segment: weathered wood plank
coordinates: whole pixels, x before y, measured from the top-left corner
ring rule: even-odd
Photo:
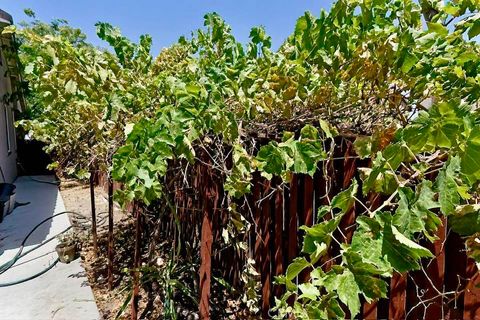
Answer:
[[[283,222],[284,196],[283,191],[277,184],[277,190],[275,194],[274,201],[274,208],[275,212],[274,219],[274,257],[273,274],[276,276],[283,274],[285,270],[283,263],[284,263],[283,250]],[[274,291],[274,295],[278,297],[282,294],[283,290],[282,286],[276,286]]]
[[[289,198],[289,207],[288,218],[289,216],[288,225],[288,247],[287,252],[288,258],[288,262],[290,262],[297,256],[298,242],[298,195],[298,178],[296,174],[294,174],[290,183]]]
[[[396,320],[400,320],[405,319],[406,315],[406,300],[407,278],[407,274],[394,273],[390,283],[390,290],[389,313],[389,319]]]
[[[477,268],[476,264],[474,260],[469,258],[467,262],[467,277],[469,280],[467,284],[465,289],[464,302],[464,310],[463,319],[480,319],[480,273]]]
[[[262,208],[262,230],[261,230],[263,242],[262,244],[261,251],[263,255],[261,268],[262,288],[262,304],[261,308],[263,317],[268,317],[268,312],[270,308],[271,289],[272,285],[271,268],[271,252],[270,247],[271,243],[271,229],[270,231],[272,221],[271,216],[271,208],[269,195],[271,191],[270,185],[270,181],[268,181],[264,184],[263,195],[263,200],[261,204]]]
[[[209,304],[211,284],[211,275],[212,253],[213,239],[212,212],[215,207],[211,205],[214,198],[215,204],[218,197],[217,191],[212,184],[211,178],[211,174],[207,168],[204,168],[203,172],[203,217],[201,233],[201,242],[200,251],[201,263],[199,272],[200,276],[200,296],[199,307],[200,319],[204,320],[206,319],[210,319],[210,309]]]

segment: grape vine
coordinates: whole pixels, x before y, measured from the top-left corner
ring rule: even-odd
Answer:
[[[480,253],[477,243],[480,231],[478,188],[480,176],[480,116],[478,109],[480,90],[480,47],[474,39],[480,32],[480,7],[476,1],[381,1],[337,0],[328,13],[323,10],[318,18],[308,13],[298,19],[293,33],[278,50],[272,50],[270,38],[262,28],[252,28],[248,44],[244,45],[235,40],[228,25],[215,13],[205,15],[205,26],[162,52],[154,62],[149,58],[150,38],[143,36],[136,46],[108,24],[98,24],[98,34],[114,48],[115,54],[96,49],[84,43],[79,33],[62,35],[62,29],[54,30],[54,36],[39,36],[38,24],[15,31],[24,39],[22,44],[25,70],[39,115],[21,123],[39,139],[46,141],[60,160],[57,164],[63,168],[90,166],[93,154],[104,159],[105,168],[111,169],[113,178],[125,186],[117,195],[118,202],[139,201],[147,205],[160,201],[171,204],[166,178],[172,160],[184,159],[185,166],[201,160],[197,155],[199,151],[211,154],[212,166],[222,174],[230,201],[251,192],[252,175],[257,172],[267,179],[281,178],[285,186],[294,172],[312,175],[332,160],[336,137],[349,137],[355,140],[355,149],[358,157],[371,159],[371,167],[359,169],[361,179],[354,179],[349,187],[328,200],[329,205],[320,208],[315,225],[302,227],[302,253],[276,281],[285,286],[286,293],[276,301],[275,311],[280,319],[291,313],[297,318],[316,319],[345,318],[345,305],[352,317],[359,313],[361,297],[369,302],[386,296],[389,278],[394,274],[420,269],[422,260],[434,257],[421,243],[435,240],[438,227],[445,223],[464,238],[470,256],[479,261]],[[333,237],[343,217],[355,203],[365,211],[357,216],[351,241],[341,241]],[[381,194],[383,200],[376,208],[361,200],[370,193]],[[341,254],[337,257],[328,257],[332,242],[339,243]],[[296,279],[300,273],[308,273],[305,281],[297,284]],[[325,269],[325,261],[333,262]]]

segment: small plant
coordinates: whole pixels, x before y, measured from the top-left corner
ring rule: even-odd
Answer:
[[[194,272],[192,269],[192,265],[188,263],[180,263],[174,259],[172,255],[166,257],[166,259],[158,258],[157,262],[157,266],[153,267],[143,266],[141,269],[143,283],[150,282],[156,283],[161,290],[161,294],[163,297],[163,315],[165,319],[177,319],[182,312],[189,312],[181,308],[179,301],[185,299],[197,306],[198,302],[196,298],[196,295],[188,285],[188,279]]]
[[[68,230],[67,232],[60,234],[57,238],[60,244],[61,244],[64,246],[71,246],[75,245],[75,247],[78,243],[78,238],[76,234],[73,230]]]
[[[56,246],[56,250],[59,257],[60,262],[65,263],[69,263],[75,259],[77,255],[77,247],[79,242],[78,238],[76,234],[73,230],[70,230],[64,233],[63,233],[57,237],[59,244]]]

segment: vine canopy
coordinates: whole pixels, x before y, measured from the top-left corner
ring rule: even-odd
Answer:
[[[215,13],[205,15],[205,26],[165,50],[153,61],[150,56],[151,37],[143,36],[136,45],[108,24],[98,23],[98,35],[113,47],[114,54],[91,47],[78,32],[44,31],[46,27],[36,25],[15,31],[25,39],[20,47],[37,115],[21,123],[39,139],[50,143],[48,149],[58,156],[60,168],[87,168],[93,162],[101,162],[124,187],[116,196],[120,202],[140,201],[147,205],[157,202],[171,203],[166,176],[173,159],[184,165],[200,160],[199,151],[210,155],[211,165],[224,179],[229,203],[251,192],[252,173],[258,172],[267,179],[281,178],[285,186],[293,173],[312,175],[333,161],[333,153],[338,136],[354,140],[358,157],[371,159],[371,167],[359,169],[361,178],[333,197],[319,211],[314,225],[302,227],[303,241],[301,254],[276,281],[286,287],[285,295],[277,299],[275,309],[280,319],[290,312],[299,318],[315,319],[344,318],[346,308],[352,317],[359,313],[361,298],[372,301],[386,296],[389,278],[396,272],[402,273],[422,268],[422,261],[434,257],[423,245],[427,241],[436,241],[438,227],[444,224],[464,238],[469,255],[478,260],[480,223],[477,191],[480,177],[480,117],[478,109],[480,90],[480,48],[475,40],[480,32],[479,1],[339,0],[317,17],[307,13],[298,19],[293,32],[277,51],[271,48],[271,39],[261,27],[252,28],[247,45],[236,41],[229,26]],[[339,257],[329,258],[332,243],[341,243],[334,236],[343,218],[355,203],[365,211],[356,216],[352,240],[341,244]],[[371,193],[381,194],[383,202],[376,208],[362,200]],[[299,273],[309,273],[308,280],[295,284]],[[333,261],[333,267],[321,268],[327,259]],[[71,156],[81,154],[81,163]]]
[[[471,2],[423,2],[419,5],[412,1],[337,1],[329,12],[322,11],[318,18],[308,14],[298,19],[294,32],[277,52],[270,48],[271,41],[262,28],[252,28],[250,41],[245,47],[236,42],[225,22],[216,14],[207,15],[205,21],[206,30],[198,30],[189,40],[183,39],[174,49],[184,48],[175,73],[167,68],[160,71],[164,87],[163,98],[156,117],[137,124],[114,158],[114,176],[128,186],[120,195],[125,200],[140,199],[147,203],[164,196],[162,188],[170,159],[184,158],[190,162],[197,161],[196,150],[232,150],[233,165],[230,169],[221,161],[213,166],[225,175],[227,192],[234,198],[250,192],[252,173],[258,171],[269,180],[276,175],[288,183],[291,173],[312,174],[332,158],[332,144],[336,135],[354,136],[357,155],[373,159],[371,168],[361,168],[362,181],[353,181],[351,187],[331,199],[330,205],[320,209],[317,223],[303,228],[304,238],[301,256],[292,262],[285,275],[276,279],[288,289],[274,309],[280,318],[290,312],[299,318],[337,318],[346,316],[340,305],[346,305],[352,317],[359,313],[361,296],[367,301],[386,297],[389,277],[395,272],[406,272],[422,268],[421,259],[433,259],[432,253],[419,243],[435,240],[438,227],[447,222],[452,230],[470,239],[466,243],[474,243],[479,231],[476,201],[480,166],[479,114],[477,109],[479,89],[479,46],[473,39],[479,33],[478,4]],[[329,270],[320,267],[318,262],[326,259],[342,217],[361,196],[373,192],[383,194],[386,200],[376,209],[361,203],[366,212],[357,216],[356,229],[350,244],[341,244],[341,255]],[[296,285],[294,280],[302,272],[309,272],[309,281]],[[478,258],[476,247],[468,246],[470,255]],[[259,145],[254,143],[266,137],[270,142]],[[293,296],[297,297],[293,305],[286,302]]]

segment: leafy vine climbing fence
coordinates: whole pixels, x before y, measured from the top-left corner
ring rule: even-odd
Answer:
[[[369,167],[369,160],[359,159],[355,154],[351,139],[341,138],[329,162],[321,165],[313,177],[301,174],[293,174],[289,183],[284,183],[278,178],[267,180],[258,174],[252,176],[252,193],[237,200],[235,207],[250,225],[248,232],[241,236],[247,245],[247,256],[254,260],[258,276],[261,313],[263,318],[269,318],[275,297],[280,297],[284,289],[274,283],[274,278],[285,273],[288,266],[301,252],[302,238],[301,225],[312,226],[317,220],[317,210],[328,203],[330,198],[350,186],[352,179],[360,180],[358,167]],[[480,277],[474,260],[467,257],[464,240],[456,233],[448,231],[448,222],[443,218],[443,225],[437,231],[437,240],[432,243],[425,241],[421,243],[435,255],[434,259],[422,262],[422,270],[404,274],[396,273],[392,277],[388,294],[389,298],[370,303],[362,300],[360,319],[480,319]],[[197,154],[201,160],[188,168],[181,177],[172,170],[171,176],[165,177],[174,193],[176,213],[161,219],[161,229],[172,239],[174,247],[187,243],[200,249],[201,265],[199,271],[199,304],[201,319],[210,318],[210,302],[212,274],[216,273],[235,287],[241,288],[241,278],[246,259],[245,254],[239,246],[225,246],[225,240],[222,236],[230,217],[224,185],[224,177],[212,167],[209,155],[205,152]],[[317,264],[327,271],[341,260],[341,243],[350,241],[354,232],[356,217],[376,208],[381,203],[382,195],[373,193],[363,196],[359,190],[357,198],[369,208],[365,208],[357,203],[344,216],[333,236],[335,240],[326,256]],[[103,175],[98,182],[106,186],[107,181]],[[300,273],[299,280],[306,280],[308,274]],[[122,184],[115,183],[113,188],[120,189]]]

